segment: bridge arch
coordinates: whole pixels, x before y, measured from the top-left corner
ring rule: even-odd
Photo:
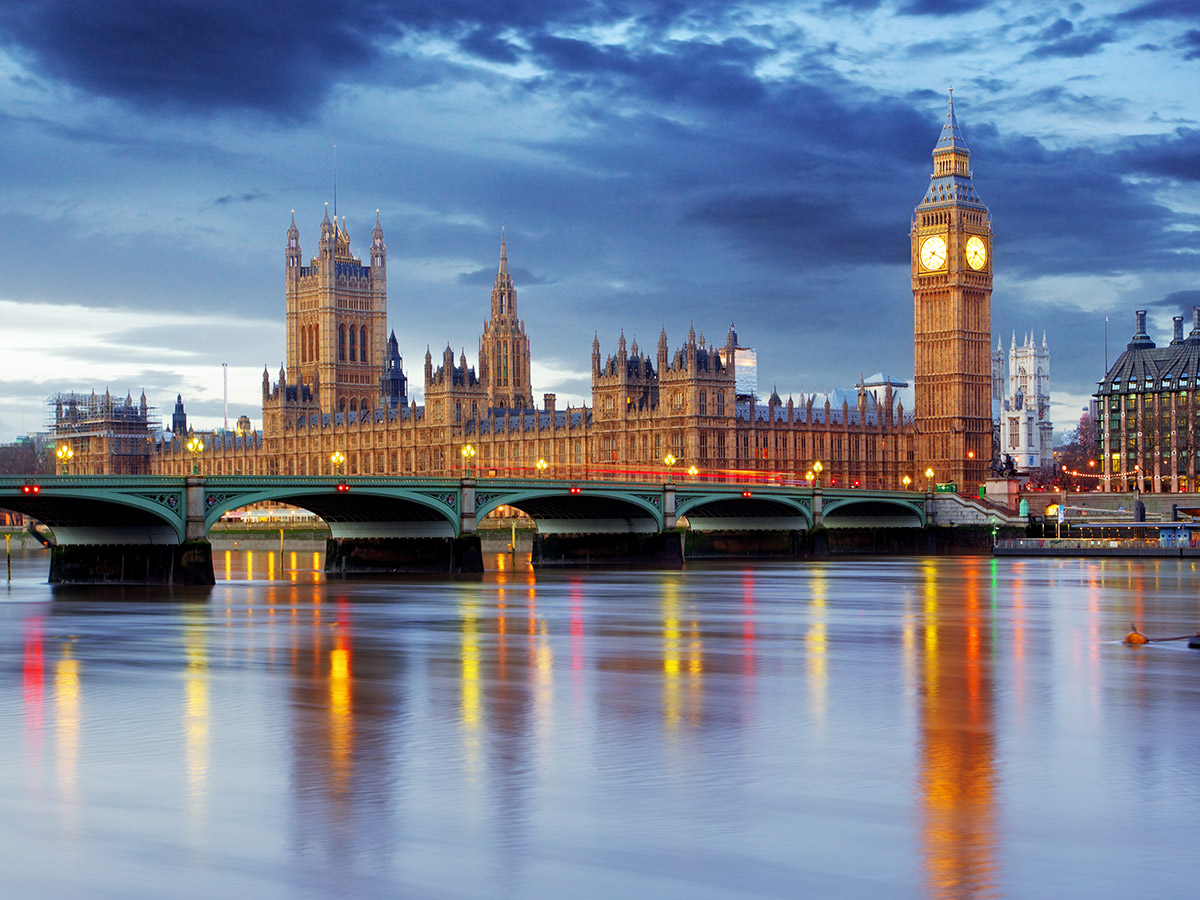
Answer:
[[[227,511],[261,502],[285,503],[309,511],[327,524],[333,538],[458,537],[461,527],[458,512],[459,495],[454,490],[437,493],[377,485],[362,485],[351,482],[343,482],[348,489],[340,491],[336,481],[327,485],[275,486],[258,489],[214,489],[205,494],[205,532]]]
[[[853,497],[827,498],[823,506],[823,524],[829,528],[891,527],[907,528],[922,527],[926,524],[926,513],[923,501],[899,497],[864,496]]]
[[[527,489],[477,489],[475,510],[477,522],[502,505],[518,508],[536,522],[540,534],[603,533],[657,533],[662,531],[664,520],[661,494],[605,490],[601,493],[576,486],[574,493],[570,483]]]
[[[676,503],[676,516],[687,518],[690,528],[697,531],[734,531],[741,530],[772,531],[792,531],[807,530],[812,527],[812,513],[804,499],[757,492],[751,492],[749,497],[740,492],[713,492],[681,497]]]
[[[86,478],[78,478],[68,484],[54,483],[55,479],[40,479],[36,493],[23,493],[24,480],[6,479],[0,506],[27,515],[49,527],[57,543],[64,545],[121,543],[128,544],[180,544],[186,539],[185,492],[177,485],[147,486],[144,479],[140,479],[133,489],[110,477],[99,483]]]

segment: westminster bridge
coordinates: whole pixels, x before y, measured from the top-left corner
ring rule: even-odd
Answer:
[[[796,555],[806,539],[838,529],[920,530],[937,521],[938,509],[951,502],[952,523],[995,521],[996,512],[953,495],[795,485],[722,483],[694,480],[632,483],[531,478],[413,478],[378,476],[66,476],[0,476],[0,507],[22,513],[49,527],[55,544],[50,581],[95,581],[211,583],[210,529],[226,512],[259,503],[288,504],[310,511],[328,525],[331,534],[325,566],[330,574],[409,571],[479,571],[477,523],[502,505],[521,510],[537,524],[534,565],[577,564],[619,560],[669,565],[682,562],[685,531],[691,546],[763,552],[767,555]]]

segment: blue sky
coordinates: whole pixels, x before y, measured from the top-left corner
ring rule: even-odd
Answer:
[[[1103,370],[1105,314],[1112,359],[1130,338],[1134,308],[1149,308],[1154,338],[1169,341],[1171,318],[1200,303],[1200,5],[1192,0],[1067,4],[965,0],[850,0],[846,2],[388,2],[192,0],[8,0],[0,9],[0,107],[6,160],[0,170],[0,441],[42,427],[45,397],[58,390],[141,392],[166,414],[180,392],[195,423],[220,424],[223,362],[229,364],[230,418],[246,412],[258,426],[262,366],[277,372],[283,351],[283,246],[293,208],[305,254],[312,255],[337,156],[338,207],[360,252],[379,208],[389,252],[389,318],[417,390],[426,347],[476,355],[503,227],[532,350],[535,396],[555,390],[561,404],[589,399],[592,334],[612,353],[621,332],[652,348],[663,325],[674,348],[692,325],[719,342],[731,322],[758,353],[760,392],[789,395],[847,386],[880,368],[902,379],[913,374],[908,222],[927,185],[949,85],[971,152],[976,187],[994,216],[993,335],[1045,334],[1051,351],[1056,433],[1072,428]]]

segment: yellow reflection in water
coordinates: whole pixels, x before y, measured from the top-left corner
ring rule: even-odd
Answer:
[[[354,729],[352,703],[351,652],[344,629],[339,626],[335,646],[329,653],[329,682],[328,686],[329,702],[331,770],[330,775],[331,790],[334,796],[342,796],[349,792],[351,777],[351,767],[354,744]]]
[[[464,592],[460,605],[460,636],[461,682],[460,717],[463,733],[464,753],[467,769],[476,777],[481,770],[481,739],[479,731],[482,717],[480,662],[480,649],[478,635],[478,604]]]
[[[297,570],[297,554],[295,551],[291,551],[289,557],[289,561],[290,581],[295,582],[298,580],[299,574]]]
[[[232,580],[232,551],[226,550],[224,552],[225,574],[225,580]]]
[[[321,572],[320,552],[314,551],[312,555],[312,575],[313,583],[319,583],[321,579],[322,570]]]
[[[805,637],[809,686],[813,718],[815,726],[822,727],[825,721],[828,686],[828,644],[826,614],[828,584],[825,571],[819,568],[814,570],[810,586],[812,596],[809,607],[810,627]]]
[[[254,578],[254,555],[253,551],[246,551],[245,555],[246,569],[246,580],[251,582]]]
[[[267,574],[268,580],[274,581],[275,577],[275,568],[276,560],[274,551],[268,551],[268,576]]]
[[[75,807],[78,802],[77,782],[80,735],[80,682],[78,661],[73,657],[72,644],[62,644],[60,658],[55,666],[55,691],[57,772],[63,803],[69,807]]]
[[[674,731],[678,728],[680,717],[680,675],[681,665],[680,632],[678,615],[680,603],[677,586],[669,580],[663,584],[661,603],[661,612],[663,624],[662,650],[664,675],[663,686],[663,710],[665,727],[670,731]]]
[[[205,609],[199,606],[187,606],[184,610],[185,622],[183,631],[186,659],[185,686],[184,728],[186,743],[186,769],[188,811],[193,829],[203,823],[206,812],[210,741],[209,726],[210,711],[209,704],[207,630],[207,617]]]

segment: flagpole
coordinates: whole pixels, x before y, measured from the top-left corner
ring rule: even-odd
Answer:
[[[1108,370],[1108,315],[1105,316],[1104,335],[1105,357],[1105,376],[1107,376]]]

